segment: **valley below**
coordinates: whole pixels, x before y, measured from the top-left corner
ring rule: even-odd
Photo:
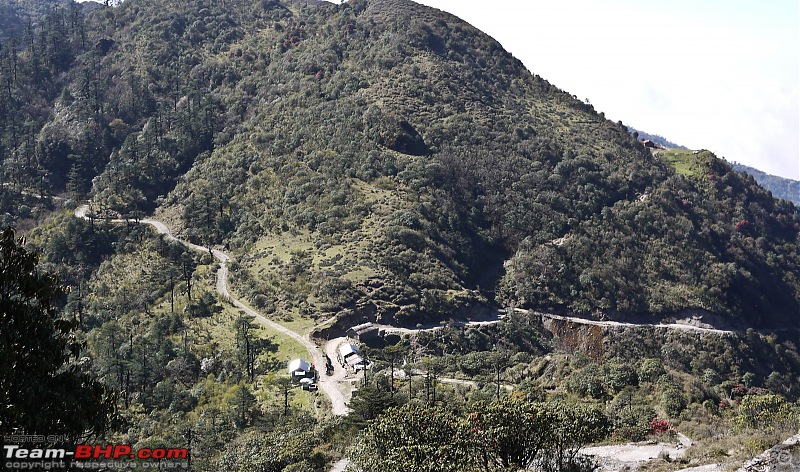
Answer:
[[[516,308],[510,310],[524,316],[537,318],[545,329],[555,336],[573,338],[560,347],[601,360],[603,355],[593,351],[603,344],[602,335],[596,332],[597,328],[614,331],[632,328],[654,331],[663,329],[717,336],[739,336],[742,331],[717,329],[702,321],[702,314],[694,314],[676,322],[653,324],[591,319],[537,312]],[[328,340],[320,345],[312,341],[309,333],[317,330],[313,326],[308,333],[299,333],[265,317],[231,294],[228,289],[228,273],[231,257],[220,250],[197,245],[174,237],[165,223],[155,219],[143,218],[135,223],[152,226],[158,234],[178,243],[193,251],[212,255],[220,264],[216,274],[216,291],[221,300],[233,306],[284,336],[298,341],[307,351],[308,357],[316,365],[324,365],[327,359],[336,359],[339,346],[354,341],[346,336]],[[651,440],[645,442],[583,447],[579,453],[596,459],[601,471],[617,472],[622,471],[650,470],[646,465],[656,460],[685,464],[686,451],[694,445],[684,434],[676,433],[673,444]],[[345,366],[334,363],[331,372],[319,377],[318,386],[327,398],[331,413],[336,416],[346,416],[350,411],[347,405],[354,391],[353,385],[360,382],[357,373],[349,372]],[[467,329],[471,327],[476,329],[503,322],[509,310],[496,310],[494,315],[479,321],[449,321],[446,325],[430,327],[406,328],[375,324],[382,336],[415,336],[420,333],[432,333],[445,328]],[[790,452],[781,452],[797,443],[799,436],[794,436],[750,460],[736,471],[749,472],[771,466],[777,470],[792,470],[794,457]],[[683,468],[677,472],[722,472],[731,465],[723,462]],[[463,386],[473,389],[481,387],[475,380],[437,377],[439,383]],[[85,220],[97,220],[88,203],[75,208],[75,217]],[[413,375],[425,378],[429,373],[417,368],[397,370],[396,376],[401,380]],[[343,472],[351,462],[347,457],[334,463],[329,472]],[[130,224],[130,220],[105,218],[105,223]],[[510,393],[515,387],[507,384],[497,385]],[[779,330],[795,330],[791,327]]]
[[[528,470],[540,472],[749,472],[798,468],[800,417],[800,209],[710,151],[659,147],[526,67],[493,38],[451,14],[406,0],[275,0],[74,2],[70,0],[0,0],[0,431],[24,460],[29,446],[68,453],[78,444],[130,448],[132,465],[208,472],[502,472]],[[185,461],[136,457],[139,451],[182,454]],[[771,180],[787,192],[794,184]]]

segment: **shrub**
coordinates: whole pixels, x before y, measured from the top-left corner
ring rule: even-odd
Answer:
[[[793,429],[797,429],[798,417],[797,412],[786,401],[782,396],[773,394],[768,394],[759,396],[753,395],[747,395],[743,397],[737,413],[735,421],[737,426],[741,428],[752,428],[762,430],[770,430],[781,427],[785,425],[789,428]]]
[[[665,373],[662,361],[656,358],[645,358],[639,365],[637,374],[640,380],[645,381],[649,381],[651,382],[656,380]]]
[[[669,421],[665,419],[661,419],[654,417],[650,423],[650,434],[662,434],[673,429],[672,425]]]
[[[667,415],[672,418],[677,418],[686,406],[687,401],[684,395],[676,388],[668,388],[662,392],[661,399],[661,405]]]
[[[640,441],[645,440],[650,433],[651,429],[650,423],[652,418],[656,417],[654,409],[646,406],[637,405],[620,410],[614,420],[614,431],[612,436],[616,439],[624,441]]]

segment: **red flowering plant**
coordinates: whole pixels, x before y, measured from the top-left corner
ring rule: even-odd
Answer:
[[[750,226],[750,222],[746,219],[741,220],[735,224],[735,228],[737,232],[743,232],[747,230]]]
[[[649,435],[661,441],[672,441],[676,439],[678,431],[674,427],[670,421],[666,419],[661,419],[655,416],[650,422],[650,426]]]
[[[734,398],[740,398],[748,394],[748,388],[741,384],[738,384],[738,385],[731,389],[731,397]]]

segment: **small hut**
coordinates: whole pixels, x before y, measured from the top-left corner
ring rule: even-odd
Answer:
[[[295,359],[290,361],[288,365],[288,371],[292,378],[292,380],[297,380],[303,378],[308,377],[310,372],[310,367],[308,363],[300,359]]]
[[[347,367],[355,371],[363,370],[368,368],[368,363],[359,353],[358,347],[349,343],[344,343],[338,347],[337,354],[338,360],[343,367]]]

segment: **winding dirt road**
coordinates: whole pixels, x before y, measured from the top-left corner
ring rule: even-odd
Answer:
[[[237,308],[252,316],[259,322],[294,339],[305,347],[312,359],[314,365],[319,369],[326,364],[325,360],[318,347],[309,338],[291,330],[267,318],[249,307],[244,303],[230,294],[228,287],[228,264],[232,259],[224,252],[188,242],[175,237],[164,223],[155,219],[144,218],[137,222],[153,226],[159,234],[163,234],[168,240],[175,241],[196,252],[212,254],[214,258],[220,262],[220,267],[217,273],[216,289],[221,298],[227,301]],[[338,389],[336,377],[321,375],[318,382],[319,387],[328,398],[331,404],[332,413],[339,416],[346,415],[349,411],[343,393]],[[84,219],[90,219],[91,206],[84,204],[75,209],[75,216]],[[133,220],[115,219],[102,219],[114,223],[128,223]]]
[[[564,321],[579,324],[607,327],[641,327],[664,328],[681,331],[688,331],[711,334],[722,336],[732,336],[740,333],[740,331],[703,327],[685,323],[662,323],[658,324],[646,323],[635,323],[595,320],[583,318],[559,315],[518,308],[514,308],[514,312],[537,315],[543,320],[547,319]],[[388,334],[408,335],[426,331],[435,331],[443,328],[441,326],[435,326],[424,328],[408,328],[377,324],[373,325]],[[488,319],[480,321],[464,321],[454,323],[448,326],[484,326],[502,322],[505,318],[506,310],[498,310],[493,316]],[[790,327],[777,329],[778,331],[798,329]]]
[[[441,325],[424,328],[410,328],[398,327],[389,325],[373,323],[373,325],[386,334],[408,335],[426,331],[435,331],[444,328]],[[505,318],[506,310],[497,310],[489,319],[478,321],[456,321],[446,325],[449,327],[465,327],[484,326],[502,322]]]
[[[318,346],[311,341],[309,337],[293,331],[263,316],[230,294],[228,287],[228,268],[231,258],[224,252],[188,242],[175,237],[164,223],[158,220],[146,218],[137,222],[153,226],[159,234],[163,234],[169,240],[176,241],[190,249],[202,253],[209,253],[221,263],[217,273],[216,290],[220,296],[237,308],[253,317],[259,322],[294,339],[305,347],[318,369],[327,364]],[[518,308],[514,311],[539,315],[543,319],[558,320],[582,324],[610,327],[640,327],[645,326],[706,333],[722,336],[736,335],[738,331],[733,331],[702,327],[679,323],[663,324],[638,324],[610,321],[602,321],[529,311]],[[334,361],[334,372],[332,376],[321,375],[317,384],[330,401],[333,414],[340,416],[348,414],[349,410],[346,404],[345,396],[337,385],[348,381],[346,371]],[[436,327],[411,329],[380,325],[385,332],[400,334],[411,334],[421,331],[429,331],[442,328]],[[459,323],[463,326],[483,325],[501,322],[503,318],[498,311],[498,315],[488,320]],[[335,350],[342,339],[328,341],[324,348],[328,356],[335,360]],[[81,205],[75,211],[76,218],[89,219],[91,210],[90,205]],[[476,386],[475,382],[461,379],[439,378],[442,383]],[[343,471],[350,462],[346,457],[335,463],[330,472]],[[656,454],[662,451],[638,450],[635,459],[639,461],[643,452]],[[587,448],[587,452],[602,455],[604,448]],[[114,223],[129,223],[134,220],[114,219],[102,219]],[[685,436],[681,441],[684,448],[692,445]],[[710,465],[686,471],[715,470],[706,468]],[[619,450],[613,450],[613,455],[619,459]],[[677,450],[668,453],[681,454]],[[510,390],[512,386],[502,385]]]
[[[522,313],[532,313],[537,315],[543,319],[549,319],[565,321],[579,324],[592,325],[606,327],[642,327],[665,328],[682,331],[691,331],[712,334],[722,336],[730,336],[735,335],[739,332],[735,331],[701,327],[688,324],[675,323],[663,324],[631,323],[612,321],[602,321],[537,312],[516,308],[515,311]]]

